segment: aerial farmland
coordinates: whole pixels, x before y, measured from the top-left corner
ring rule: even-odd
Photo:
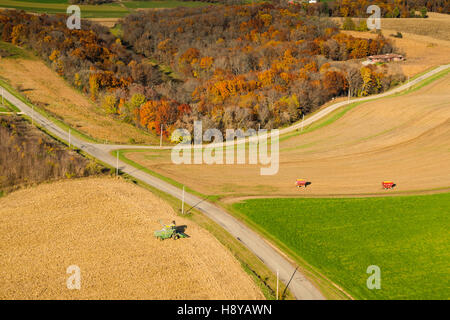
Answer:
[[[332,1],[146,0],[0,0],[0,300],[167,300],[168,305],[151,305],[173,316],[217,317],[277,314],[298,306],[294,300],[449,300],[450,221],[450,6],[447,1],[410,0]]]

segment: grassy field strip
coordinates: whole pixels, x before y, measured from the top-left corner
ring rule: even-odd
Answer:
[[[81,18],[120,18],[125,16],[132,11],[140,9],[149,9],[185,7],[202,7],[214,4],[197,1],[183,1],[167,0],[165,1],[123,1],[122,5],[118,3],[111,3],[99,5],[78,5],[81,10]],[[19,1],[17,0],[0,0],[0,8],[6,8],[22,10],[30,12],[41,13],[56,14],[60,13],[65,14],[69,5],[67,1],[59,0],[36,1],[30,0]]]
[[[218,4],[196,1],[184,1],[168,0],[163,1],[121,1],[127,8],[134,9],[138,9],[143,8],[141,9],[154,8],[164,8],[187,7],[201,7],[211,5],[216,5]]]
[[[287,133],[281,136],[279,140],[281,142],[293,137],[308,133],[324,127],[333,123],[339,119],[343,116],[349,111],[366,102],[357,102],[342,107],[334,111],[318,121],[314,122],[309,125],[305,126],[302,131]],[[292,149],[282,149],[279,151],[283,151],[291,150]]]
[[[283,248],[300,263],[305,260],[343,287],[358,299],[420,299],[424,297],[431,299],[448,299],[448,291],[444,279],[449,276],[450,242],[448,231],[450,224],[448,212],[450,205],[450,193],[433,195],[400,197],[332,199],[253,199],[233,204],[233,209],[246,221]],[[377,265],[381,268],[382,278],[382,290],[369,290],[366,286],[367,275],[366,268],[370,265]]]
[[[70,4],[66,1],[57,1],[51,3],[47,2],[37,1],[24,1],[4,0],[0,0],[0,6],[6,6],[23,9],[21,10],[40,8],[40,9],[59,10],[65,12]],[[117,4],[113,3],[112,4],[100,5],[78,5],[82,11],[99,11],[97,12],[106,11],[121,11],[126,12],[128,11]]]
[[[3,98],[3,100],[0,98],[0,102],[3,101],[4,104],[3,106],[0,103],[0,109],[1,108],[3,108],[4,111],[9,112],[7,111],[19,113],[20,111],[19,109],[5,98]]]
[[[33,60],[37,60],[38,58],[34,56],[27,51],[10,43],[6,42],[0,40],[0,50],[4,50],[4,51],[8,52],[9,55],[4,58],[11,59],[20,59],[20,58],[24,59]]]
[[[425,79],[425,80],[411,87],[411,89],[401,93],[399,93],[395,96],[400,96],[408,93],[416,91],[429,84],[436,80],[437,80],[441,78],[450,73],[450,69],[446,69],[444,70],[443,70],[429,78]]]
[[[5,8],[21,10],[38,13],[59,14],[57,13],[65,14],[69,4],[67,3],[54,3],[28,2],[5,0],[0,0],[0,8]],[[118,18],[123,17],[129,13],[127,9],[122,7],[117,4],[105,4],[101,5],[78,5],[81,10],[81,18]]]

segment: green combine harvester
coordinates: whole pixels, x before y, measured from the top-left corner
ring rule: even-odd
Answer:
[[[159,221],[163,228],[154,232],[154,236],[160,240],[162,241],[163,240],[172,238],[172,239],[176,240],[180,238],[187,238],[188,236],[184,233],[178,230],[177,225],[176,227],[175,221],[172,221],[172,224],[166,225],[165,225]]]

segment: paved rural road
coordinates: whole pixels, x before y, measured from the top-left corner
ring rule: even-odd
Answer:
[[[202,199],[191,194],[185,192],[185,202],[192,206],[197,204],[196,208],[216,222],[246,246],[274,272],[279,271],[280,280],[287,284],[296,268],[281,254],[256,233],[222,209]],[[95,144],[83,141],[75,137],[71,137],[71,143],[75,146],[94,157],[114,167],[116,166],[116,158],[109,154],[111,150],[122,148],[136,148],[136,146],[108,145]],[[5,98],[17,107],[25,114],[32,117],[34,121],[44,127],[53,134],[66,141],[70,140],[68,133],[46,118],[9,93],[5,89],[4,94]],[[127,164],[119,161],[120,170],[152,186],[181,200],[182,194],[180,189]],[[289,285],[291,291],[297,299],[325,299],[320,291],[300,272],[296,272]],[[403,90],[449,67],[450,65],[446,65],[433,70],[405,85],[399,87],[386,93],[370,97],[352,100],[352,102],[363,101],[386,96]],[[307,125],[322,118],[338,108],[347,104],[347,101],[331,105],[305,120],[304,125]],[[280,130],[281,133],[293,131],[301,127],[301,122],[290,127]],[[154,146],[140,148],[160,148]]]

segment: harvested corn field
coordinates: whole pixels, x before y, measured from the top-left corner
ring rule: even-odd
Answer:
[[[234,258],[212,235],[190,222],[177,216],[168,204],[147,191],[124,181],[110,178],[87,178],[77,180],[57,182],[15,192],[0,199],[0,299],[219,299],[264,299],[263,295]],[[176,220],[177,225],[188,225],[185,233],[189,235],[188,239],[158,241],[153,236],[153,231],[161,228],[158,219],[165,221]],[[77,265],[81,271],[81,290],[69,290],[65,284],[70,275],[65,272],[70,265]]]

